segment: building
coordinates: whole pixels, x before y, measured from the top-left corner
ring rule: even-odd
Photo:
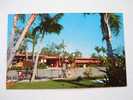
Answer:
[[[76,59],[72,62],[70,62],[69,58],[65,57],[55,56],[49,56],[41,54],[39,57],[39,63],[42,63],[48,65],[48,67],[62,67],[64,63],[65,64],[69,65],[73,63],[77,66],[85,66],[89,64],[97,64],[97,65],[101,63],[101,61],[96,58],[90,58],[80,57],[74,58]],[[26,66],[32,67],[33,63],[32,65],[32,55],[30,53],[24,54],[26,53],[16,53],[16,55],[13,61],[13,65],[17,66],[18,67],[22,67],[22,68]]]

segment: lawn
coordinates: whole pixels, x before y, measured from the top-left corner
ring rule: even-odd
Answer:
[[[30,83],[28,82],[20,82],[22,83],[18,82],[16,83],[12,86],[7,88],[8,89],[62,89],[77,88],[83,88],[98,87],[105,87],[105,85],[100,83],[96,83],[93,81],[88,79],[84,79],[79,81],[69,80],[50,80],[46,81],[34,82]]]

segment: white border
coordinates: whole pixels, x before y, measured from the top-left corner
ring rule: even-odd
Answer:
[[[133,80],[133,65],[132,61],[133,49],[132,43],[133,39],[132,40],[133,35],[132,31],[133,23],[132,24],[133,19],[133,15],[132,11],[133,7],[132,8],[133,1],[131,0],[79,0],[29,0],[1,0],[0,3],[0,99],[3,100],[26,100],[30,99],[35,100],[74,100],[82,100],[80,99],[86,100],[90,99],[91,100],[132,100]],[[64,90],[66,89],[58,90],[10,90],[6,90],[5,87],[6,66],[6,52],[7,24],[7,16],[8,14],[19,13],[33,13],[56,12],[120,12],[124,13],[125,38],[127,63],[127,73],[128,85],[127,87],[119,88],[100,88],[80,89],[70,89]]]

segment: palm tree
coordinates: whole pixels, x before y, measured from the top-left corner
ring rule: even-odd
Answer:
[[[40,42],[39,45],[40,43],[39,47],[40,47],[36,55],[35,63],[33,69],[33,74],[31,80],[32,82],[35,78],[36,72],[37,71],[37,67],[38,63],[39,55],[40,54],[42,49],[43,49],[44,43],[43,45],[44,36],[48,34],[54,33],[58,35],[62,29],[64,27],[58,23],[59,19],[62,18],[63,14],[57,14],[52,17],[48,14],[43,14],[42,16],[41,14],[42,20],[39,26],[38,25],[39,31],[42,35],[41,40],[40,38]]]
[[[106,49],[103,47],[101,47],[101,50],[103,54],[106,53]]]
[[[111,58],[115,58],[113,56],[113,51],[111,42],[112,34],[114,34],[114,36],[118,36],[120,29],[121,25],[120,16],[118,14],[110,13],[98,13],[98,14],[100,17],[101,28],[103,36],[103,40],[107,41],[106,42],[107,48],[107,56]],[[86,13],[83,15],[90,15],[90,13]]]
[[[113,52],[111,41],[112,34],[116,34],[114,35],[117,36],[120,30],[120,26],[121,22],[120,21],[120,17],[118,15],[111,13],[100,13],[101,23],[101,27],[103,35],[103,40],[107,41],[106,42],[107,49],[108,63],[110,63],[106,65],[108,65],[107,69],[107,73],[108,81],[107,83],[110,85],[115,86],[118,84],[119,84],[119,80],[117,79],[115,75],[116,75],[115,73],[117,72],[117,68],[115,64],[116,64],[116,60]]]
[[[27,34],[28,42],[31,42],[32,44],[32,60],[34,63],[34,53],[35,47],[37,43],[38,37],[39,39],[39,34],[36,33],[37,29],[38,30],[36,26],[33,30],[32,28],[32,32],[28,32]]]
[[[107,54],[110,64],[109,68],[108,69],[107,74],[109,79],[109,83],[112,85],[116,85],[113,83],[117,81],[116,79],[115,81],[115,76],[113,76],[112,72],[116,71],[115,70],[115,57],[114,57],[111,41],[112,35],[113,33],[115,37],[116,36],[119,34],[121,24],[120,17],[119,15],[112,13],[99,13],[100,18],[101,28],[103,36],[103,40],[107,41],[106,42],[107,50]]]
[[[27,23],[27,24],[21,34],[21,35],[15,45],[12,51],[12,53],[11,53],[7,62],[7,63],[8,68],[11,64],[16,52],[16,50],[19,50],[17,49],[21,46],[20,45],[25,37],[32,24],[35,20],[37,16],[37,14],[31,14],[31,15]]]
[[[101,48],[97,46],[95,48],[95,52],[96,50],[98,57],[100,52],[101,52]]]
[[[59,59],[59,63],[60,65],[58,66],[62,66],[64,63],[65,57],[64,59],[64,54],[66,45],[65,44],[63,39],[62,42],[54,47],[58,50],[57,51]]]
[[[24,39],[17,51],[18,52],[25,52],[27,48],[27,41],[28,40]]]
[[[15,43],[15,40],[14,42],[17,30],[17,23],[19,20],[24,23],[25,21],[25,15],[23,14],[15,14],[13,18],[13,27],[12,31],[10,35],[10,38],[9,47],[7,51],[7,58],[8,60],[13,51]]]
[[[114,59],[113,51],[111,41],[112,34],[115,34],[113,35],[117,36],[120,30],[120,26],[121,22],[120,21],[120,16],[117,15],[112,13],[100,13],[99,16],[100,14],[101,22],[100,20],[101,24],[101,28],[103,35],[103,40],[107,41],[106,42],[107,48],[107,56],[113,59]]]
[[[120,30],[120,17],[118,15],[110,13],[100,13],[101,23],[101,27],[103,35],[103,40],[107,41],[106,42],[107,50],[108,62],[107,73],[106,71],[108,79],[107,83],[110,85],[115,86],[119,83],[119,81],[115,75],[116,75],[115,73],[117,72],[117,68],[115,66],[116,61],[113,51],[111,41],[112,33],[116,35],[114,36],[117,36]]]

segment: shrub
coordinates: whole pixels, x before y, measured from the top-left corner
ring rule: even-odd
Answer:
[[[37,67],[40,69],[46,69],[48,65],[46,64],[40,63],[40,65],[39,63]]]
[[[112,63],[110,59],[107,59],[105,65],[106,67],[106,71],[107,75],[106,77],[105,75],[106,79],[105,83],[111,86],[126,86],[127,82],[126,84],[126,70],[125,57],[123,56],[115,56],[115,61],[114,62],[116,63]]]

